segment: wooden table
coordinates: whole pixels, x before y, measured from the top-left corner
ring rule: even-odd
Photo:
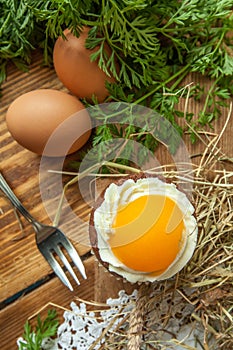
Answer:
[[[90,247],[75,240],[74,242],[86,268],[88,280],[81,280],[81,285],[74,288],[74,292],[70,292],[53,273],[47,263],[37,249],[34,238],[33,229],[22,219],[18,220],[12,206],[0,192],[0,303],[1,307],[0,316],[1,350],[16,349],[16,340],[23,332],[23,326],[28,318],[49,303],[53,303],[65,307],[69,307],[70,302],[74,300],[76,296],[86,300],[95,300],[100,301],[109,296],[114,297],[123,284],[109,274],[103,272],[90,252]],[[23,148],[14,141],[7,129],[5,121],[5,114],[11,102],[21,94],[38,88],[52,88],[66,91],[57,78],[53,69],[41,66],[42,59],[40,54],[36,53],[33,58],[30,73],[24,73],[11,66],[9,68],[7,81],[3,84],[3,96],[0,100],[0,169],[16,194],[27,208],[36,218],[44,223],[51,223],[41,199],[39,175],[40,157]],[[69,192],[69,199],[76,214],[82,217],[84,224],[79,233],[81,238],[88,235],[87,225],[90,208],[85,202],[76,188]],[[232,136],[233,132],[233,122],[230,121],[221,142],[222,150],[233,158]],[[226,110],[221,117],[215,124],[215,131],[220,132],[226,120],[227,114]],[[193,146],[189,145],[190,153],[200,153],[202,146],[198,145]],[[189,107],[192,111],[196,111],[196,103],[191,103]],[[78,154],[66,158],[67,165]],[[62,315],[63,311],[58,309],[59,314]],[[19,225],[23,224],[23,230]]]

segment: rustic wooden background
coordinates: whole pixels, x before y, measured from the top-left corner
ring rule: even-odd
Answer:
[[[22,219],[23,230],[20,226],[12,207],[0,192],[0,320],[1,346],[2,350],[16,349],[16,340],[22,333],[25,320],[49,303],[53,303],[63,307],[69,307],[70,302],[74,300],[76,296],[86,300],[104,301],[108,296],[115,297],[121,288],[132,288],[117,280],[98,266],[87,245],[74,242],[84,262],[87,272],[88,279],[84,281],[80,278],[81,286],[76,286],[74,292],[67,290],[53,273],[37,249],[34,238],[33,229]],[[9,65],[7,81],[3,84],[2,95],[0,102],[0,169],[14,191],[28,209],[36,218],[45,223],[50,223],[50,219],[42,203],[39,186],[39,175],[40,157],[24,149],[13,140],[6,127],[5,116],[7,109],[12,101],[21,94],[39,88],[52,88],[67,91],[58,80],[53,69],[42,66],[42,58],[40,53],[35,53],[29,73],[24,73],[18,70],[13,66]],[[85,203],[77,189],[72,189],[69,193],[69,200],[74,211],[87,223],[90,211],[90,207]],[[233,157],[232,137],[233,133],[233,123],[231,118],[220,143],[223,152]],[[203,144],[191,145],[188,137],[184,137],[191,155],[198,155],[194,159],[198,162],[199,156],[203,150]],[[209,132],[219,133],[226,121],[227,115],[226,109],[220,118],[214,124],[214,129]],[[192,99],[189,104],[189,110],[197,113],[199,107]],[[196,80],[203,82],[202,78],[195,75],[189,77],[184,84]],[[75,154],[66,158],[66,165],[71,160],[76,158],[79,154]],[[84,223],[84,227],[80,231],[80,235],[87,235],[87,227]],[[59,314],[62,315],[63,311],[58,308]]]

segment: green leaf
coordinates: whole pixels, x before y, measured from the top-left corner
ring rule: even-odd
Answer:
[[[23,340],[20,344],[19,350],[41,350],[41,348],[43,340],[56,335],[59,324],[59,322],[57,318],[57,315],[56,310],[48,310],[48,313],[46,319],[42,321],[40,315],[37,316],[37,323],[34,330],[31,326],[28,320],[27,323],[26,321],[24,328],[24,332],[22,336]]]
[[[224,62],[222,72],[225,75],[233,75],[233,56],[230,56],[226,51],[224,57]]]

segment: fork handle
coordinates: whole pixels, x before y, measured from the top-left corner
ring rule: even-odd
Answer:
[[[10,201],[15,208],[33,225],[37,224],[36,223],[36,221],[22,204],[11,189],[1,173],[0,174],[0,188]]]

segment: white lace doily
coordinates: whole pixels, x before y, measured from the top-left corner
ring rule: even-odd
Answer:
[[[122,349],[127,349],[127,332],[129,324],[126,321],[126,315],[130,315],[135,306],[138,292],[135,290],[131,295],[127,295],[125,291],[119,291],[119,297],[115,299],[109,298],[106,303],[109,307],[104,310],[96,312],[87,310],[87,305],[83,302],[78,305],[74,302],[71,303],[71,311],[64,311],[64,322],[59,326],[56,340],[47,339],[43,344],[42,350],[75,350],[90,350],[88,349],[98,350],[104,344],[111,334],[115,336],[118,331],[118,339],[120,347],[112,345],[110,349]],[[145,327],[146,331],[143,337],[143,342],[140,349],[148,349],[147,345],[150,344],[150,349],[163,350],[182,350],[186,349],[199,350],[203,349],[204,330],[197,327],[195,322],[190,322],[190,316],[193,311],[194,307],[190,304],[178,293],[171,292],[171,294],[167,293],[165,298],[162,298],[162,294],[160,288],[156,288],[149,297],[153,298],[153,305],[151,305],[151,312],[147,313]],[[110,347],[104,345],[103,349],[109,349]],[[191,291],[185,291],[186,295]]]
[[[99,349],[100,346],[105,340],[103,336],[99,342],[98,339],[107,328],[111,325],[108,332],[112,332],[119,322],[121,322],[125,313],[129,312],[133,307],[137,292],[136,291],[131,295],[127,295],[124,291],[120,291],[118,299],[108,299],[107,301],[108,309],[101,311],[99,317],[97,318],[95,312],[88,312],[86,309],[86,304],[81,302],[79,306],[72,302],[71,307],[72,311],[65,311],[64,316],[65,322],[59,327],[57,343],[63,350],[70,350],[74,347],[81,350],[86,350],[90,348],[90,346],[97,342],[96,346],[92,349]],[[122,314],[122,317],[119,315]]]

